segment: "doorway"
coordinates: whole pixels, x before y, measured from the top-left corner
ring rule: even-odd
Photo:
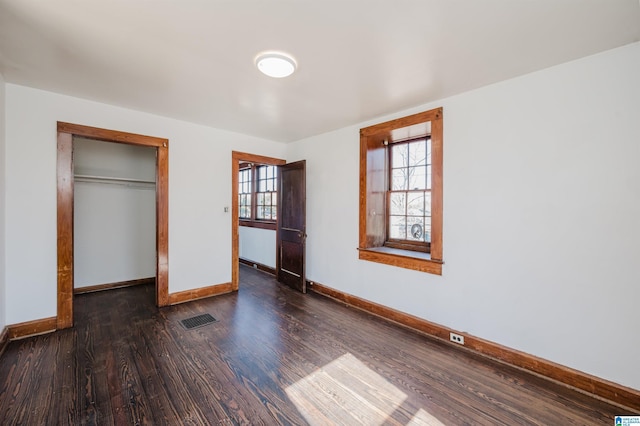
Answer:
[[[61,122],[57,122],[57,241],[58,264],[57,277],[58,288],[57,295],[57,329],[69,328],[73,326],[74,257],[73,219],[74,189],[73,164],[73,137],[82,137],[102,141],[153,147],[156,149],[156,275],[156,306],[167,306],[169,301],[168,292],[168,140],[154,137]]]
[[[232,158],[232,290],[236,292],[239,288],[239,265],[240,261],[239,252],[239,227],[240,163],[249,163],[278,166],[277,191],[276,250],[276,277],[278,281],[302,292],[306,292],[305,261],[306,221],[306,191],[305,176],[306,164],[305,160],[287,164],[285,160],[233,151]]]
[[[251,163],[265,165],[271,165],[278,166],[286,164],[286,160],[234,151],[232,153],[232,290],[237,291],[239,287],[239,265],[240,261],[239,220],[239,172],[241,163]]]

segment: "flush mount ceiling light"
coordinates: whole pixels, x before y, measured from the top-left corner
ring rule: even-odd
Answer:
[[[277,52],[266,52],[258,55],[255,61],[256,65],[261,72],[268,76],[275,78],[281,78],[289,76],[296,70],[297,64],[293,58],[285,54]]]

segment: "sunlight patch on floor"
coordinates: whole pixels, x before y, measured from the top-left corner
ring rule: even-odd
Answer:
[[[359,425],[403,424],[392,417],[394,413],[403,403],[408,396],[390,383],[351,354],[347,353],[310,374],[287,388],[286,392],[299,411],[311,425]],[[421,408],[407,424],[414,425],[443,425]]]
[[[419,409],[418,411],[411,420],[406,426],[443,426],[445,425],[435,417],[423,409]]]

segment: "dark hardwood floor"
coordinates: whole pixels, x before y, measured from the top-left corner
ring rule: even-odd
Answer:
[[[242,265],[240,292],[158,310],[154,305],[154,286],[146,285],[75,296],[75,328],[10,343],[0,361],[0,425],[148,424],[155,425],[317,424],[322,425],[459,425],[466,424],[613,425],[614,416],[633,413],[516,369],[474,355],[312,293],[303,295],[276,283],[270,276]],[[211,313],[219,322],[186,331],[179,321],[203,313]]]

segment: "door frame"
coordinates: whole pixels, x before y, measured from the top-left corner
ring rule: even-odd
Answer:
[[[83,137],[95,140],[145,146],[156,148],[157,155],[156,168],[156,304],[160,307],[169,305],[168,284],[168,139],[154,137],[63,122],[57,122],[57,280],[57,329],[69,328],[73,326],[74,264],[74,226],[73,222],[74,210],[73,145],[73,137]]]
[[[286,160],[236,151],[232,151],[232,207],[231,211],[232,221],[232,260],[232,291],[237,291],[239,288],[239,199],[239,166],[241,162],[248,162],[267,165],[281,165],[286,164]]]

